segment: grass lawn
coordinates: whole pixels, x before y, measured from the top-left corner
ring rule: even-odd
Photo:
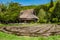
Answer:
[[[5,26],[23,26],[24,27],[29,26],[27,27],[32,26],[36,26],[41,24],[33,23],[22,23],[24,24],[18,23],[13,23],[11,24],[0,24],[0,27]]]
[[[46,37],[33,37],[23,36],[19,36],[8,34],[1,32],[0,33],[0,40],[60,40],[60,36],[59,35]]]
[[[46,25],[50,25],[45,23],[44,24],[36,23],[24,23],[20,24],[22,23],[18,23],[6,24],[1,24],[0,22],[0,27],[7,26],[15,26],[19,27],[17,26],[24,27],[30,27],[37,26]],[[56,23],[52,23],[54,24],[50,24],[52,25],[56,25]]]

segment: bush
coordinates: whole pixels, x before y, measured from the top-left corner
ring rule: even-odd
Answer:
[[[52,19],[53,23],[57,23],[58,22],[58,18],[54,18]]]

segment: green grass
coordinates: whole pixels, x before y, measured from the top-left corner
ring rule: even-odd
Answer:
[[[13,23],[11,24],[0,24],[0,27],[7,26],[24,26],[22,27],[31,26],[36,26],[41,24],[35,23],[27,23],[21,24],[17,23]]]
[[[0,22],[0,27],[7,26],[15,26],[19,27],[17,26],[24,27],[29,27],[38,26],[46,24],[47,23],[41,23],[43,24],[37,23],[26,23],[22,24],[18,23],[6,24],[1,24]],[[58,23],[52,23],[52,24],[56,25]],[[51,24],[51,23],[48,23],[48,25]]]
[[[1,32],[0,33],[0,40],[60,40],[60,35],[53,36],[45,37],[33,37],[23,36],[19,36],[8,34]]]

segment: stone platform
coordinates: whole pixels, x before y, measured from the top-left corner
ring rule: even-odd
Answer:
[[[13,26],[5,27],[0,27],[0,31],[3,32],[11,34],[14,34],[20,36],[47,36],[56,35],[60,35],[60,25],[40,25],[40,26],[28,27],[24,27],[18,26],[20,27],[15,26],[17,27]]]

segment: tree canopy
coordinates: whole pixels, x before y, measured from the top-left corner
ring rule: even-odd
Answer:
[[[59,0],[55,2],[52,1],[54,0],[51,0],[49,4],[48,5],[50,6],[45,5],[47,4],[39,5],[35,5],[25,6],[21,6],[21,4],[12,2],[7,5],[6,5],[2,3],[0,5],[0,22],[3,23],[7,23],[14,22],[12,23],[16,22],[20,21],[18,19],[18,15],[19,15],[21,10],[32,9],[34,9],[34,14],[35,12],[34,16],[35,15],[40,18],[39,19],[37,22],[40,23],[56,23],[60,22],[60,1]]]

